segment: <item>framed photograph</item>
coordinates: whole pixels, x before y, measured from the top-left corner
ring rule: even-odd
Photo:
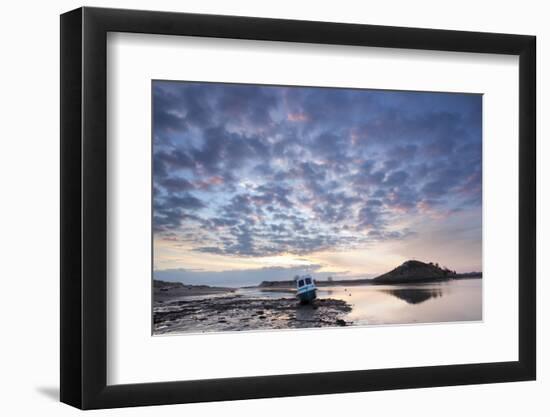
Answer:
[[[91,8],[82,8],[61,15],[61,401],[85,409],[534,380],[536,375],[535,37],[531,36],[226,16]]]

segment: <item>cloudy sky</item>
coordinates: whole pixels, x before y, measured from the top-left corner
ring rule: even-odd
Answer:
[[[461,272],[481,270],[482,136],[482,95],[371,90],[153,81],[153,108],[154,268],[156,278],[196,283],[235,285],[255,284],[264,279],[290,279],[296,273],[308,270],[316,277],[370,277],[387,271],[408,259],[437,262]]]

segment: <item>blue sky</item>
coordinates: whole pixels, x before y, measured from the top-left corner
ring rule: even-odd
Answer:
[[[337,277],[366,277],[382,273],[409,258],[438,262],[458,271],[481,270],[482,136],[482,95],[467,94],[249,85],[210,83],[153,81],[153,110],[154,268],[156,277],[187,282],[243,285],[256,283],[259,279],[290,279],[294,273],[307,270],[320,278],[330,275]]]

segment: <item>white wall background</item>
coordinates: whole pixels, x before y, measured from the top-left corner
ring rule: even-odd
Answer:
[[[59,14],[82,5],[79,1],[60,0],[56,2],[8,2],[3,5],[0,23],[2,51],[0,100],[1,130],[0,175],[2,198],[0,209],[0,242],[2,287],[0,305],[2,339],[0,346],[0,409],[4,415],[76,415],[78,411],[58,402],[59,277],[59,166]],[[94,415],[202,415],[277,416],[311,412],[317,416],[332,416],[336,414],[421,416],[514,415],[544,416],[549,414],[550,368],[549,352],[550,330],[546,320],[550,314],[549,286],[550,264],[543,262],[550,249],[550,223],[541,213],[550,211],[550,191],[542,189],[550,179],[550,167],[541,165],[550,159],[550,147],[541,139],[549,134],[549,126],[543,116],[550,93],[550,84],[543,72],[549,73],[550,31],[544,2],[533,0],[513,1],[472,1],[448,2],[424,0],[406,1],[310,1],[284,0],[266,2],[250,0],[209,0],[193,1],[157,0],[89,1],[85,5],[242,15],[469,30],[533,34],[538,36],[538,170],[539,249],[538,288],[539,376],[536,382],[292,398],[113,410],[94,412]]]

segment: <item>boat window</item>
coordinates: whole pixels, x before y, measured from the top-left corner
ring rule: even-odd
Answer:
[[[302,287],[304,285],[304,281],[303,280],[299,280],[298,285],[300,287]]]
[[[311,283],[311,278],[306,278],[305,281],[307,285],[310,285]]]

